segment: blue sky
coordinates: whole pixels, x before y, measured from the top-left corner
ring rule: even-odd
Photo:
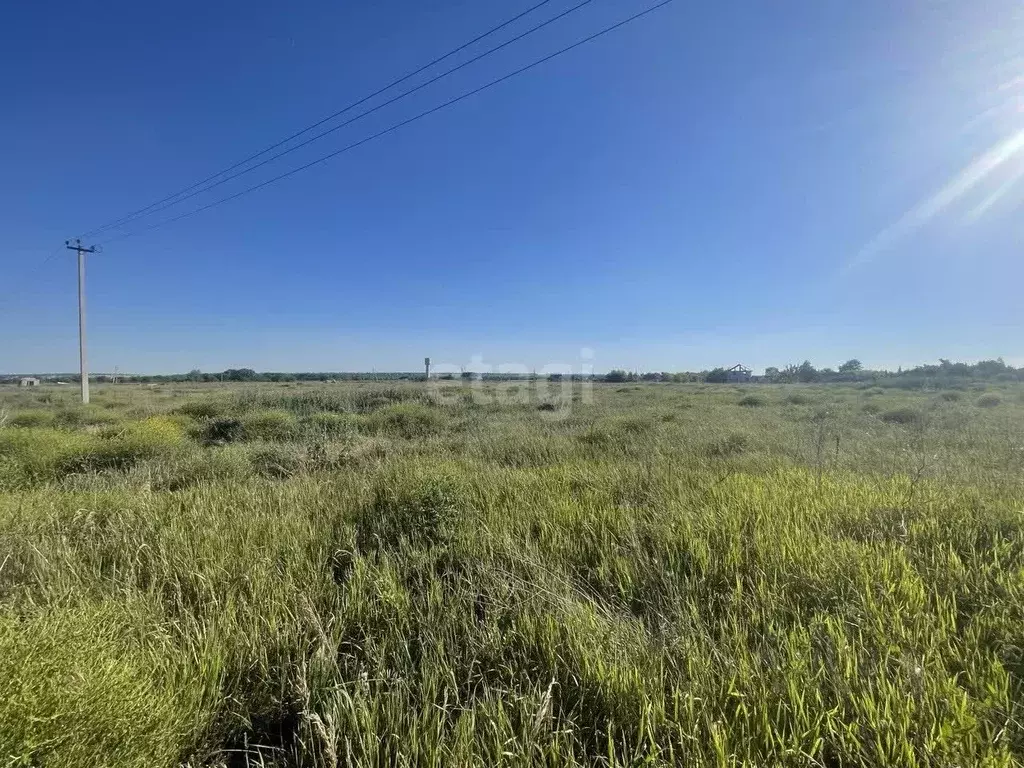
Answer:
[[[824,367],[854,356],[879,367],[997,356],[1024,365],[1021,246],[1024,242],[1024,14],[1018,2],[675,2],[653,14],[490,90],[287,180],[185,220],[110,244],[88,263],[89,343],[92,370],[163,372],[248,366],[264,370],[415,370],[425,354],[450,365],[578,365],[688,371],[743,361],[757,368],[809,359]],[[54,1],[7,3],[0,13],[0,275],[0,372],[77,369],[75,270],[71,252],[47,258],[65,239],[131,212],[246,157],[535,4],[536,0],[381,0],[371,3],[183,0],[174,4]],[[139,223],[145,225],[258,182],[447,100],[652,4],[634,0],[593,0],[588,6],[495,55],[261,170]],[[553,0],[494,38],[496,43],[576,3]],[[454,62],[491,47],[487,39]]]

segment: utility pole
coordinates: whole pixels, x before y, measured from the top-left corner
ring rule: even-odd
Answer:
[[[430,369],[431,361],[429,357],[425,357],[424,361],[425,365],[425,381],[429,381],[430,373]]]
[[[70,240],[66,241],[66,249],[77,251],[78,263],[78,292],[79,326],[80,367],[81,387],[81,396],[83,404],[89,404],[89,385],[86,356],[85,323],[85,265],[84,254],[89,253],[95,253],[98,248],[83,246],[80,239],[76,239],[73,244]]]

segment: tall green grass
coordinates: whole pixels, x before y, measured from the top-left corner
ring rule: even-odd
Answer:
[[[114,424],[56,427],[35,416],[18,423],[18,413],[68,406],[11,400],[11,417],[0,436],[0,763],[13,765],[316,766],[375,765],[1014,766],[1024,761],[1024,455],[1020,450],[1024,402],[1007,390],[996,408],[904,391],[871,395],[879,414],[863,413],[861,395],[825,387],[758,390],[759,407],[739,407],[734,388],[646,385],[621,393],[604,386],[562,414],[519,402],[476,407],[469,399],[435,401],[420,388],[350,386],[315,389],[238,388],[182,402],[161,389],[131,400],[116,388],[98,388],[97,399],[111,398]],[[213,444],[202,431],[217,418],[260,427],[236,442]],[[881,416],[902,409],[924,416],[903,420]]]

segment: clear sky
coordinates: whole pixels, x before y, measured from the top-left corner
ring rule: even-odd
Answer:
[[[1023,364],[1024,8],[1017,0],[708,2],[679,1],[494,88],[282,182],[166,227],[111,243],[88,263],[90,366],[95,371],[165,372],[250,367],[262,370],[417,370],[424,355],[451,365],[591,365],[596,369],[691,370],[743,362],[758,368],[803,360],[830,367],[854,355],[872,367],[997,356]],[[4,2],[0,21],[0,372],[77,370],[74,254],[54,251],[64,240],[140,208],[248,156],[535,4],[538,0],[377,0],[373,2],[232,0]],[[651,0],[593,0],[587,6],[509,48],[273,164],[141,222],[158,221],[275,175],[473,88],[652,4]],[[452,61],[460,61],[579,1],[555,0]]]

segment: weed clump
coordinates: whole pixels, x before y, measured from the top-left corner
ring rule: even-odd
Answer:
[[[53,426],[55,419],[54,412],[40,409],[31,410],[23,411],[14,415],[8,422],[10,426],[23,428],[34,427],[44,427]]]
[[[304,451],[300,447],[293,444],[276,444],[270,443],[253,446],[249,451],[249,457],[252,468],[257,474],[276,479],[283,479],[291,477],[299,473],[305,468],[306,458]]]
[[[367,550],[396,548],[403,542],[415,547],[426,547],[445,544],[455,536],[458,525],[468,508],[466,492],[462,484],[450,476],[418,473],[408,477],[390,474],[378,480],[373,489],[371,502],[361,512],[357,521],[357,541],[361,549]]]
[[[762,407],[767,405],[767,400],[762,396],[755,394],[750,394],[743,397],[738,401],[738,405],[745,407]]]
[[[923,424],[925,419],[924,414],[919,410],[909,407],[901,407],[888,410],[881,413],[880,419],[887,423],[905,426],[915,426]]]
[[[354,417],[350,414],[335,412],[319,412],[302,419],[302,426],[308,431],[318,435],[332,437],[350,434],[356,430],[356,423]]]
[[[118,417],[99,406],[95,404],[90,404],[58,409],[54,414],[53,422],[55,426],[71,430],[94,426],[103,426],[118,422]]]
[[[198,420],[208,420],[217,418],[223,415],[226,410],[226,404],[218,401],[210,400],[194,400],[183,404],[172,411],[179,414]]]
[[[427,401],[422,391],[393,388],[373,390],[356,393],[352,400],[352,405],[357,412],[368,413],[400,404],[409,403],[421,404]]]
[[[403,402],[384,407],[369,414],[366,418],[365,424],[371,433],[391,435],[407,439],[419,438],[441,431],[444,426],[444,420],[438,411],[421,404],[412,402]]]
[[[274,442],[283,442],[292,438],[298,433],[298,421],[293,413],[283,410],[266,410],[248,414],[242,418],[243,435],[245,440],[260,440]]]
[[[992,393],[987,393],[978,398],[976,405],[982,408],[992,408],[1001,404],[1002,400],[998,394]]]
[[[199,431],[198,435],[203,442],[213,445],[222,445],[243,440],[245,439],[245,429],[243,424],[239,419],[231,418],[215,418],[204,425]]]
[[[739,455],[747,451],[749,444],[749,439],[747,435],[740,433],[734,432],[710,443],[705,446],[705,454],[710,457],[717,458],[725,458]]]

